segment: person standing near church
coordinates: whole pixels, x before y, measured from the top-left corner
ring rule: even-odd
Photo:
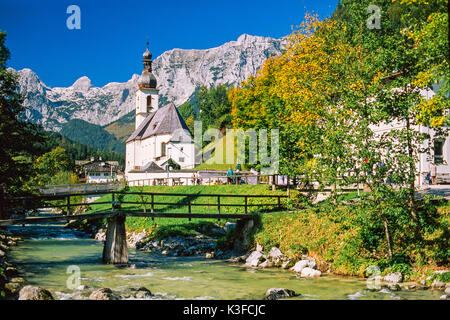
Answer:
[[[436,183],[437,169],[436,164],[433,162],[432,162],[430,167],[431,179],[431,184],[435,184]]]
[[[233,171],[231,167],[230,167],[226,174],[227,179],[227,183],[230,184],[234,183],[233,182]]]

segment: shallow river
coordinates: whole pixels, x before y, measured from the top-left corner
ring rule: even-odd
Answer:
[[[316,279],[303,279],[288,271],[277,269],[253,269],[219,260],[212,260],[201,257],[169,257],[158,254],[129,249],[129,262],[137,267],[120,268],[112,265],[102,265],[101,260],[103,243],[87,238],[83,234],[54,225],[36,225],[23,227],[10,227],[11,231],[25,238],[11,253],[12,261],[18,264],[21,274],[29,283],[48,289],[59,299],[73,299],[75,291],[67,287],[67,280],[73,273],[67,273],[69,265],[79,267],[81,277],[80,284],[95,288],[107,287],[119,293],[143,286],[151,290],[154,295],[151,299],[261,299],[268,288],[277,287],[284,287],[301,294],[297,299],[391,299],[394,295],[409,299],[439,299],[441,292],[436,290],[391,292],[385,289],[375,291],[369,290],[364,279],[326,275]]]

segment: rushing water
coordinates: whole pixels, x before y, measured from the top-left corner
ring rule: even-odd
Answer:
[[[63,228],[57,225],[36,225],[21,227],[10,227],[11,231],[26,238],[11,254],[12,261],[18,264],[24,278],[30,283],[50,290],[56,298],[63,299],[79,298],[79,293],[67,288],[67,280],[72,274],[67,272],[69,266],[78,266],[81,273],[81,284],[95,289],[107,287],[118,293],[128,293],[131,288],[146,287],[155,295],[151,299],[261,299],[268,288],[277,287],[284,287],[301,294],[297,299],[391,299],[394,295],[409,299],[439,299],[441,292],[436,290],[391,292],[386,289],[376,291],[368,290],[365,279],[342,277],[327,275],[314,279],[306,279],[298,277],[292,272],[278,269],[259,269],[249,268],[219,260],[212,260],[201,257],[169,257],[154,253],[129,249],[129,262],[136,266],[123,268],[111,265],[102,265],[101,260],[103,243],[88,238],[81,233]]]

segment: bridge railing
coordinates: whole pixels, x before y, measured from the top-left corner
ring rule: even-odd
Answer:
[[[22,208],[27,211],[41,209],[62,209],[58,215],[63,215],[72,216],[74,207],[88,206],[91,207],[108,204],[109,206],[98,211],[94,211],[95,214],[116,212],[131,213],[140,216],[148,216],[154,218],[156,214],[182,215],[189,218],[201,215],[207,218],[208,216],[220,219],[220,215],[230,215],[235,213],[225,212],[227,207],[231,207],[238,208],[237,215],[247,215],[256,212],[251,208],[262,208],[257,212],[278,210],[282,210],[285,206],[282,200],[288,197],[285,195],[255,195],[245,194],[241,195],[231,194],[190,194],[168,193],[136,192],[111,191],[107,192],[87,192],[82,194],[76,193],[61,195],[43,195],[32,197],[24,197],[14,198],[22,204]],[[101,201],[89,202],[85,201],[85,196],[94,195],[106,195],[111,193],[111,201]],[[229,203],[225,199],[235,198],[242,199],[241,203]],[[195,208],[206,207],[207,213],[196,212]],[[125,200],[125,196],[135,195],[134,201]],[[199,202],[195,200],[201,198],[208,198],[208,202]],[[264,199],[261,204],[249,199]],[[177,213],[173,212],[181,208],[188,212]],[[126,207],[126,205],[139,205],[138,208],[134,207]],[[165,206],[162,211],[157,209],[162,206]],[[173,199],[177,201],[172,202],[168,199]],[[72,202],[74,198],[79,201]],[[162,200],[156,199],[163,196]],[[84,217],[90,214],[83,214]],[[216,200],[211,202],[211,198]]]
[[[111,191],[119,189],[122,185],[118,182],[110,182],[106,183],[102,183],[82,184],[60,185],[51,185],[40,188],[40,192],[44,195],[54,195],[72,193],[100,192],[105,191]]]

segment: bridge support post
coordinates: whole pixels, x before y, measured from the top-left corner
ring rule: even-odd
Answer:
[[[106,235],[106,240],[104,245],[103,254],[103,263],[108,264],[128,264],[128,255],[126,239],[125,223],[126,215],[118,215],[107,219],[108,223]]]
[[[242,254],[246,252],[249,248],[251,244],[249,242],[247,238],[247,237],[252,231],[255,226],[255,221],[251,218],[247,218],[245,219],[239,219],[237,222],[236,226],[235,233],[237,236],[235,239],[234,244],[234,252],[237,254]]]

